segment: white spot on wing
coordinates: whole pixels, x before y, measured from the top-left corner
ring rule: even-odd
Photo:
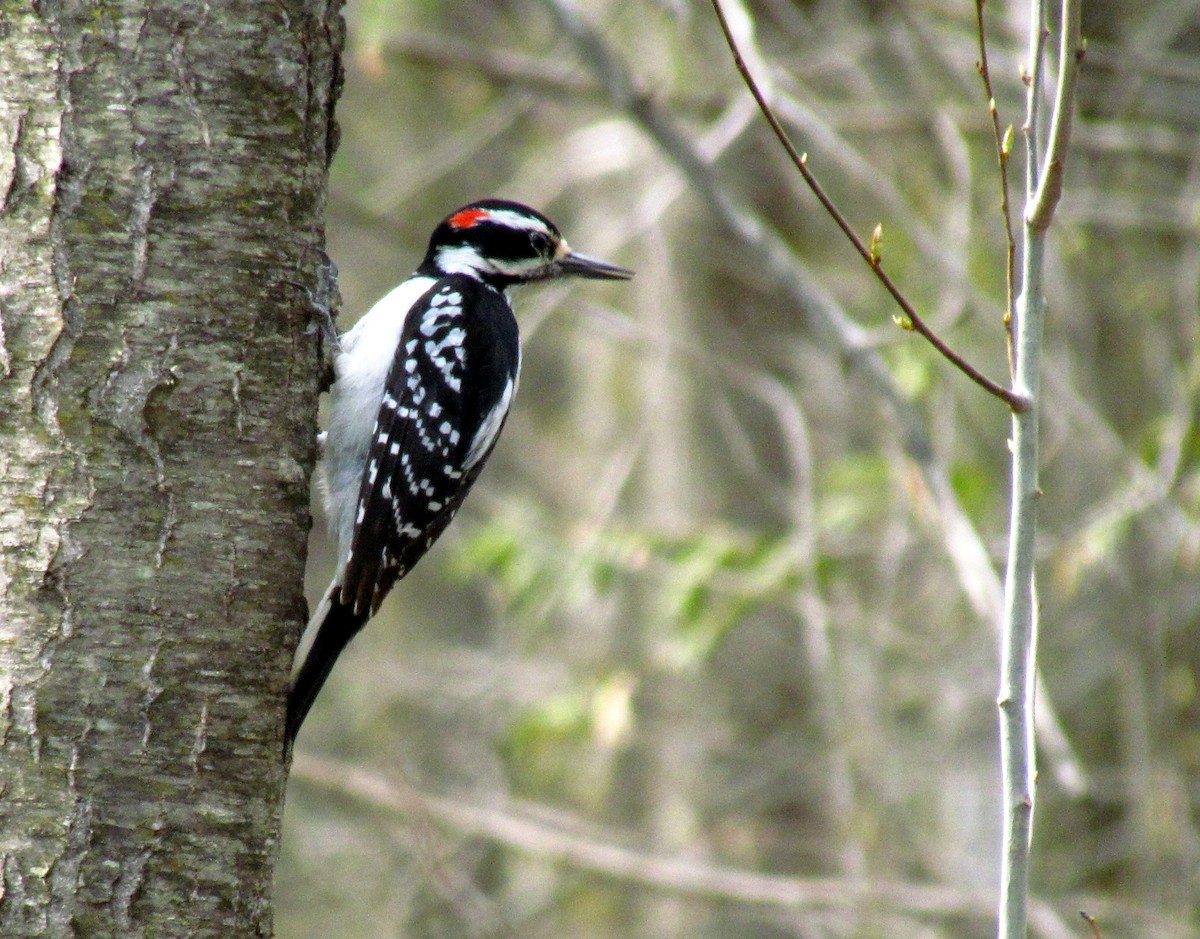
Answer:
[[[429,359],[438,369],[447,385],[456,392],[461,390],[461,377],[459,373],[459,367],[464,358],[462,346],[466,337],[465,332],[460,326],[450,329],[436,344],[431,338],[424,343],[424,350]]]

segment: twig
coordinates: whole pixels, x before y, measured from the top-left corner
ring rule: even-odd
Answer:
[[[1077,82],[1086,48],[1081,37],[1081,0],[1063,0],[1059,60],[1059,71],[1051,127],[1047,144],[1045,170],[1032,203],[1026,211],[1026,222],[1033,230],[1041,232],[1048,228],[1062,193],[1066,152],[1069,145]]]
[[[1038,187],[1041,176],[1040,130],[1042,87],[1045,64],[1045,45],[1049,35],[1044,6],[1045,0],[1030,0],[1034,12],[1030,47],[1031,63],[1029,71],[1023,73],[1022,78],[1026,84],[1027,108],[1026,120],[1022,130],[1026,143],[1026,207]],[[1027,213],[1023,218],[1026,224],[1026,237],[1029,231]]]
[[[1080,911],[1080,915],[1088,925],[1091,935],[1095,939],[1102,939],[1102,935],[1095,919],[1085,911]]]
[[[980,55],[978,68],[988,100],[988,107],[994,138],[998,163],[1001,195],[1000,207],[1004,225],[1006,241],[1006,306],[1004,320],[1007,342],[1010,376],[1015,373],[1015,353],[1013,335],[1013,317],[1015,313],[1015,263],[1016,249],[1011,217],[1009,188],[1007,171],[1011,132],[1011,124],[1006,132],[1002,130],[990,75],[987,51],[984,16],[985,0],[976,0],[977,23]]]
[[[883,268],[878,252],[863,242],[825,191],[807,165],[807,158],[797,150],[778,120],[745,62],[727,21],[719,0],[711,0],[736,66],[777,138],[809,187],[904,313],[903,326],[917,332],[933,345],[935,349],[978,385],[1007,404],[1013,412],[1022,410],[1028,404],[1021,396],[989,379],[944,342],[924,321]]]

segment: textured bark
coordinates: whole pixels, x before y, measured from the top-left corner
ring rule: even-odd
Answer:
[[[0,1],[0,936],[269,936],[270,894],[285,777],[281,753],[283,701],[290,652],[304,616],[302,582],[317,392],[320,300],[330,293],[323,244],[323,212],[341,25],[335,2],[47,2],[35,6]]]

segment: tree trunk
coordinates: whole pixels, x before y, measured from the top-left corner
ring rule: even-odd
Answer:
[[[305,612],[302,584],[319,365],[319,305],[331,292],[323,247],[323,211],[342,29],[336,5],[317,0],[89,3],[47,0],[31,9],[16,1],[0,9],[0,936],[266,936],[271,932],[270,891],[286,774],[282,754],[283,701],[290,654]]]

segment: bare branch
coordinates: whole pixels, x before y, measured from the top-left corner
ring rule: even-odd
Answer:
[[[987,50],[984,15],[985,0],[976,0],[977,26],[980,55],[978,67],[988,101],[988,109],[993,132],[998,164],[1001,195],[1000,207],[1004,225],[1006,241],[1006,308],[1004,318],[1011,378],[1015,367],[1015,354],[1013,340],[1013,322],[1015,298],[1015,264],[1016,248],[1011,218],[1008,176],[1008,160],[1011,144],[1011,125],[1006,131],[1002,129],[991,79]]]
[[[1058,77],[1051,128],[1047,144],[1044,175],[1039,183],[1036,195],[1026,212],[1027,224],[1036,231],[1044,231],[1050,224],[1062,193],[1066,154],[1069,145],[1077,84],[1085,52],[1085,46],[1081,37],[1081,0],[1063,0]]]
[[[1044,283],[1045,235],[1061,181],[1061,165],[1066,154],[1060,150],[1056,157],[1058,184],[1048,182],[1054,163],[1044,177],[1041,172],[1040,114],[1047,36],[1046,0],[1031,0],[1030,55],[1025,126],[1026,174],[1021,283],[1016,313],[1014,386],[1031,402],[1027,410],[1012,415],[1012,480],[1009,541],[1000,658],[1000,677],[998,697],[1003,817],[998,920],[998,939],[1024,939],[1027,930],[1032,832],[1037,775],[1034,736],[1035,687],[1038,614],[1035,550],[1041,492],[1039,481],[1039,427],[1042,408],[1040,386],[1046,304]],[[1063,128],[1063,117],[1056,111],[1051,117],[1054,128]],[[1064,0],[1064,36],[1071,27],[1066,21],[1066,6],[1078,0]],[[1067,62],[1060,63],[1060,91],[1063,73],[1071,67]],[[1058,129],[1055,134],[1065,146],[1065,135]],[[1068,96],[1055,103],[1073,105]],[[1037,207],[1043,199],[1050,199],[1045,209]]]
[[[944,885],[891,881],[785,877],[704,863],[695,859],[658,854],[629,846],[628,838],[597,831],[595,826],[563,812],[548,812],[544,807],[507,804],[483,806],[417,791],[351,764],[316,757],[302,752],[296,755],[291,777],[363,803],[378,811],[435,823],[463,834],[490,839],[520,852],[650,888],[728,901],[797,909],[859,909],[865,906],[889,908],[909,914],[966,916],[982,920],[991,915],[991,893]],[[1064,935],[1053,925],[1062,921],[1048,905],[1039,906],[1044,936]]]
[[[903,311],[902,327],[917,332],[933,345],[935,349],[979,386],[1004,402],[1014,411],[1021,411],[1027,404],[1021,396],[989,379],[941,339],[924,321],[884,269],[877,254],[860,238],[807,166],[807,158],[797,150],[777,118],[749,69],[733,35],[719,0],[711,0],[736,66],[778,140],[811,190],[860,255]]]

